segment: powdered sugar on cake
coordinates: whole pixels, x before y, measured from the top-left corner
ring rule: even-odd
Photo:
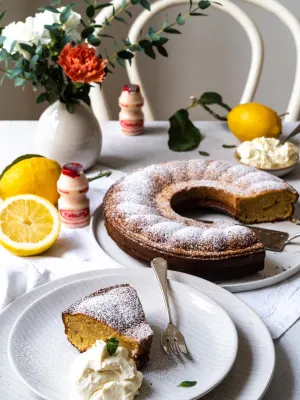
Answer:
[[[145,318],[144,312],[136,291],[133,287],[127,284],[122,285],[118,285],[108,288],[100,290],[82,299],[77,301],[68,308],[64,313],[73,315],[78,314],[82,314],[91,317],[108,325],[123,335],[131,337],[140,342],[153,334],[153,333]]]
[[[189,250],[194,250],[214,253],[226,250],[234,250],[238,248],[246,248],[256,243],[257,239],[251,230],[234,222],[226,221],[219,221],[207,226],[205,222],[195,221],[181,217],[170,209],[170,198],[159,197],[167,186],[172,185],[174,192],[189,190],[193,187],[198,188],[202,187],[215,188],[242,197],[246,197],[272,191],[288,190],[294,192],[293,188],[280,179],[271,175],[246,166],[236,165],[221,161],[213,161],[194,160],[188,161],[173,162],[151,166],[134,172],[123,179],[117,186],[112,198],[113,208],[111,212],[116,219],[120,218],[123,224],[135,235],[140,233],[159,248],[167,248],[174,249],[178,247]]]

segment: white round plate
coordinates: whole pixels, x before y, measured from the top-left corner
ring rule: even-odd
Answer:
[[[238,332],[239,344],[237,357],[234,365],[229,374],[220,385],[204,397],[205,400],[257,400],[262,398],[271,381],[275,365],[275,356],[273,342],[266,327],[252,309],[235,296],[220,287],[202,279],[178,272],[169,271],[169,278],[191,286],[200,291],[219,303],[227,312],[232,319]],[[15,372],[10,365],[7,352],[9,335],[12,327],[19,316],[33,301],[65,284],[88,278],[105,276],[109,275],[114,276],[124,273],[124,269],[99,270],[84,272],[61,278],[39,287],[20,297],[8,306],[0,315],[0,400],[40,400],[41,398],[30,391],[16,376]],[[131,276],[136,274],[147,277],[153,272],[145,269],[127,269],[126,275]],[[65,269],[61,265],[61,260],[57,259],[53,264],[59,264],[62,270],[66,270],[70,267],[65,260]],[[280,364],[277,373],[279,380],[284,372]],[[278,392],[278,388],[275,383],[272,393]],[[285,369],[286,358],[282,364]]]
[[[198,399],[218,385],[231,370],[237,354],[238,342],[236,329],[228,314],[215,302],[198,291],[181,283],[170,281],[170,303],[175,324],[184,335],[189,352],[187,357],[173,358],[164,353],[160,341],[161,332],[167,327],[167,318],[158,284],[153,274],[129,275],[124,270],[116,276],[104,276],[77,281],[55,290],[36,301],[23,312],[12,329],[8,346],[9,359],[18,375],[29,388],[42,397],[49,400],[69,399],[71,383],[68,378],[71,364],[79,354],[66,338],[61,315],[63,311],[75,301],[101,288],[129,282],[137,291],[148,320],[154,331],[154,339],[150,355],[150,361],[143,370],[144,379],[139,396],[139,400],[187,400]],[[189,389],[177,387],[181,381],[197,381],[197,385]]]
[[[292,243],[287,245],[283,252],[278,252],[266,251],[265,268],[258,273],[234,280],[215,282],[231,292],[238,292],[252,290],[270,286],[289,278],[300,271],[299,257],[300,251],[300,238],[298,238]],[[104,223],[102,211],[102,206],[99,206],[94,213],[91,223],[91,231],[95,242],[98,249],[101,253],[101,259],[105,255],[119,264],[129,268],[144,267],[148,267],[150,264],[145,261],[133,258],[118,247],[114,241],[108,236]],[[255,226],[287,232],[291,235],[300,232],[300,226],[288,221],[274,223],[263,223]],[[220,219],[226,219],[234,221],[231,217],[209,210],[204,213],[199,211],[188,214],[185,216],[210,221]]]

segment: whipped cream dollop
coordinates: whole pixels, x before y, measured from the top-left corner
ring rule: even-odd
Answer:
[[[106,343],[101,340],[97,340],[93,347],[78,356],[71,366],[71,379],[73,387],[78,399],[89,400],[133,400],[139,389],[142,383],[143,376],[141,372],[137,371],[135,363],[128,355],[128,351],[122,347],[118,347],[115,353],[112,355],[108,354]]]
[[[237,148],[237,152],[240,158],[240,162],[247,165],[259,168],[267,169],[288,167],[294,164],[299,159],[299,149],[295,144],[288,142],[282,145],[278,139],[272,138],[260,137],[250,141],[245,141]]]

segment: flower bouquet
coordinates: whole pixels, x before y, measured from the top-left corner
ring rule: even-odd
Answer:
[[[201,11],[208,8],[211,4],[210,0],[201,0],[195,5],[190,1],[188,12],[184,14],[179,14],[173,22],[169,24],[167,16],[160,29],[150,26],[145,37],[141,37],[136,43],[131,43],[130,38],[123,39],[121,46],[112,35],[106,33],[106,29],[115,21],[119,23],[127,23],[132,16],[129,10],[130,6],[138,6],[150,10],[151,6],[148,0],[114,1],[110,3],[101,3],[96,0],[84,0],[87,4],[84,17],[75,11],[76,4],[62,5],[62,1],[56,1],[46,6],[40,7],[35,16],[27,17],[25,21],[13,22],[1,28],[0,45],[0,61],[4,62],[3,77],[15,79],[15,86],[24,87],[29,82],[38,93],[36,102],[41,103],[45,101],[52,105],[41,115],[36,137],[36,146],[39,153],[54,158],[61,163],[72,161],[82,162],[86,169],[93,164],[100,153],[101,145],[100,129],[91,111],[85,104],[90,104],[89,92],[92,85],[101,85],[118,63],[122,68],[138,53],[143,53],[154,60],[157,55],[169,56],[165,47],[169,35],[180,34],[177,26],[184,25],[188,17],[206,15]],[[114,52],[109,56],[104,49],[106,40],[114,40]],[[97,18],[97,14],[105,7],[110,7],[111,15],[105,18]],[[77,114],[78,118],[70,119],[69,113]],[[89,158],[87,163],[81,158]],[[0,21],[4,15],[4,11],[0,16]]]

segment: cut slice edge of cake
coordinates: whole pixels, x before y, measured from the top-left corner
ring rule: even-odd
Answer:
[[[149,355],[153,337],[153,332],[146,319],[140,300],[136,291],[130,284],[122,284],[101,289],[77,301],[70,306],[62,313],[62,317],[65,328],[65,333],[70,343],[81,352],[83,352],[92,347],[97,340],[102,340],[106,341],[113,337],[119,341],[119,345],[127,349],[130,357],[134,359],[138,368],[143,366],[149,359]]]

